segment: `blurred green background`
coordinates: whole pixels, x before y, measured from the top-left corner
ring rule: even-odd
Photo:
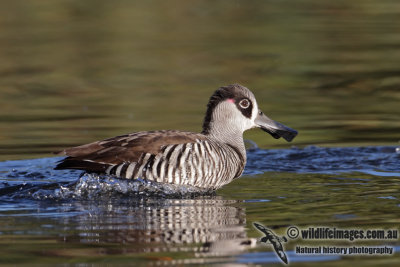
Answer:
[[[400,1],[358,0],[319,1],[315,0],[211,1],[102,1],[46,0],[34,1],[0,1],[0,160],[43,157],[62,148],[139,130],[169,129],[200,131],[207,101],[212,93],[220,86],[237,82],[251,89],[255,94],[262,109],[272,118],[298,130],[300,134],[292,144],[299,146],[313,144],[334,146],[383,145],[397,145],[400,138],[400,25],[399,21]],[[245,138],[255,140],[261,148],[290,146],[282,140],[277,141],[259,130],[247,132]]]
[[[399,145],[400,131],[400,1],[396,0],[196,0],[148,1],[66,0],[0,0],[0,160],[51,157],[53,151],[125,133],[144,130],[169,129],[200,131],[208,99],[218,87],[238,82],[254,91],[262,110],[272,118],[300,131],[298,137],[291,143],[274,139],[260,130],[248,131],[244,136],[264,148],[316,145],[325,146],[342,146]],[[360,159],[377,168],[369,173],[335,171],[331,174],[275,172],[254,163],[249,169],[254,172],[228,185],[207,200],[184,200],[160,205],[127,203],[118,198],[72,202],[32,200],[33,195],[10,198],[3,193],[0,210],[0,264],[88,263],[93,262],[144,265],[164,259],[190,259],[199,241],[182,245],[166,243],[122,242],[153,228],[159,233],[197,227],[212,232],[227,229],[241,237],[259,238],[259,234],[250,224],[255,221],[278,227],[277,234],[281,235],[288,224],[373,228],[395,228],[399,221],[398,172],[393,171],[396,161],[392,147],[384,152],[353,150],[345,160],[357,170]],[[13,185],[70,181],[77,178],[72,174],[53,171],[54,159],[37,160],[3,163],[1,190],[18,190]],[[325,263],[331,266],[343,265],[398,266],[398,252],[395,257],[345,257]],[[278,260],[270,247],[258,247],[253,260]],[[293,156],[295,161],[312,160],[301,155],[312,155],[312,149]],[[335,164],[340,165],[339,156],[329,155],[325,164]],[[299,266],[322,265],[307,258],[305,262],[295,262]],[[162,253],[142,253],[153,248],[161,248]],[[394,163],[387,168],[381,164],[392,158]],[[238,264],[238,259],[224,259],[229,264]],[[40,186],[35,195],[45,194]],[[318,166],[323,173],[323,157]],[[287,249],[293,250],[294,242]]]

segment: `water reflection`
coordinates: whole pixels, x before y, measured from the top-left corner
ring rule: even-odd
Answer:
[[[132,245],[124,250],[137,253],[146,252],[163,252],[167,251],[174,252],[182,251],[189,252],[195,252],[195,256],[216,255],[233,255],[255,246],[256,240],[248,238],[245,230],[246,218],[245,210],[238,201],[228,200],[215,196],[192,199],[167,199],[163,200],[149,199],[143,199],[127,200],[122,202],[112,201],[103,203],[93,202],[84,203],[80,202],[74,204],[76,208],[85,212],[75,217],[71,223],[71,217],[62,222],[66,226],[74,225],[73,234],[68,234],[62,237],[67,242],[78,242],[88,244],[106,243]]]

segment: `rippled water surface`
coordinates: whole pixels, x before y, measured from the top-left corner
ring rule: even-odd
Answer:
[[[117,179],[111,177],[83,174],[78,171],[54,171],[53,167],[59,158],[43,158],[32,160],[5,161],[0,164],[1,174],[0,201],[0,222],[1,262],[26,263],[46,261],[52,263],[63,261],[74,263],[88,262],[141,263],[146,264],[158,261],[170,264],[209,263],[280,263],[273,252],[257,245],[259,234],[252,226],[252,222],[261,222],[277,231],[283,232],[289,225],[303,226],[316,225],[342,227],[398,229],[398,221],[400,173],[398,167],[400,156],[395,147],[323,148],[314,147],[269,150],[253,149],[248,151],[248,162],[244,176],[215,193],[197,191],[192,188],[186,188]],[[328,261],[333,264],[337,261],[350,262],[355,259],[336,255],[320,255],[302,256],[293,252],[296,242],[285,245],[291,263]],[[355,258],[367,262],[386,263],[399,260],[397,256]],[[374,241],[372,245],[383,245],[398,246],[397,242]]]
[[[400,209],[400,23],[400,2],[393,0],[318,1],[314,0],[286,1],[49,1],[0,1],[0,264],[122,264],[143,265],[202,264],[282,264],[270,245],[259,244],[260,234],[252,225],[258,221],[283,237],[288,226],[322,226],[364,229],[398,229]],[[205,192],[192,188],[124,180],[72,171],[52,170],[59,159],[52,153],[67,147],[139,130],[171,129],[199,131],[209,96],[218,86],[238,82],[252,89],[262,110],[271,117],[299,131],[298,137],[290,144],[272,138],[261,131],[251,130],[244,135],[249,141],[248,160],[243,177],[215,192]],[[379,240],[358,242],[289,240],[284,246],[291,265],[399,265],[400,241]],[[298,255],[294,252],[297,245],[319,246],[323,244],[340,246],[359,245],[395,247],[393,256]]]

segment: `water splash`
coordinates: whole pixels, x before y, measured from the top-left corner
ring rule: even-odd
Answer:
[[[10,198],[53,199],[57,200],[68,199],[85,199],[108,198],[116,196],[123,197],[140,197],[173,198],[190,197],[198,195],[211,194],[212,192],[196,187],[165,184],[141,180],[131,180],[119,179],[105,175],[86,174],[82,175],[81,171],[68,170],[54,171],[53,167],[60,158],[43,158],[39,159],[0,162],[0,195],[1,199]],[[248,151],[248,160],[244,174],[252,176],[268,172],[284,172],[332,174],[361,172],[380,177],[400,177],[400,155],[395,147],[364,147],[326,148],[311,146],[304,148],[278,149],[267,150],[259,149],[253,146]]]
[[[135,180],[128,180],[120,179],[106,175],[89,174],[85,172],[76,182],[64,183],[36,184],[24,183],[20,185],[0,189],[0,196],[7,194],[13,198],[30,198],[38,200],[43,200],[50,199],[55,200],[78,199],[107,199],[115,197],[133,197],[174,198],[191,197],[203,195],[213,194],[213,191],[205,190],[200,188],[189,186],[182,186],[167,184],[163,184],[139,179]]]

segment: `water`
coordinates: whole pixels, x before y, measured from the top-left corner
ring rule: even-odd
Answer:
[[[282,237],[290,224],[300,227],[317,226],[370,229],[398,229],[399,209],[400,143],[400,45],[399,2],[394,0],[316,1],[174,1],[45,1],[0,1],[0,264],[52,264],[56,263],[87,264],[93,263],[142,265],[195,264],[282,264],[272,248],[259,243],[260,233],[251,225],[259,221]],[[209,96],[217,87],[238,81],[253,90],[263,111],[272,118],[300,131],[291,145],[256,130],[246,132],[245,138],[251,140],[244,176],[215,192],[199,192],[193,188],[184,188],[82,174],[78,171],[54,171],[53,167],[59,158],[51,154],[64,148],[139,130],[172,129],[199,131]],[[290,263],[297,265],[354,265],[355,259],[359,264],[380,265],[399,265],[399,241],[358,241],[357,245],[389,245],[395,247],[395,256],[298,255],[294,252],[297,245],[354,245],[344,241],[319,241],[291,240],[284,247]]]
[[[312,146],[303,148],[265,150],[257,148],[248,150],[248,162],[244,176],[217,192],[199,192],[192,188],[154,184],[150,185],[143,181],[126,181],[111,177],[83,174],[79,171],[54,171],[54,167],[59,158],[44,158],[29,160],[6,161],[1,163],[0,213],[2,249],[0,253],[3,262],[26,263],[59,262],[59,256],[72,263],[111,261],[115,263],[149,263],[159,261],[170,264],[209,263],[279,263],[277,256],[256,244],[259,236],[252,226],[252,222],[260,222],[279,231],[290,225],[304,226],[313,225],[326,225],[339,227],[390,228],[396,229],[398,225],[399,193],[398,187],[400,174],[398,167],[400,156],[395,147],[385,146],[341,148],[326,148]],[[293,252],[295,242],[286,246],[291,263],[302,262],[341,261],[352,260],[336,255],[298,255]],[[390,262],[394,257],[378,257],[378,262]],[[38,244],[37,249],[27,248],[27,244]],[[382,242],[395,247],[396,242]],[[369,256],[358,260],[371,261]],[[12,239],[13,244],[5,246]]]

